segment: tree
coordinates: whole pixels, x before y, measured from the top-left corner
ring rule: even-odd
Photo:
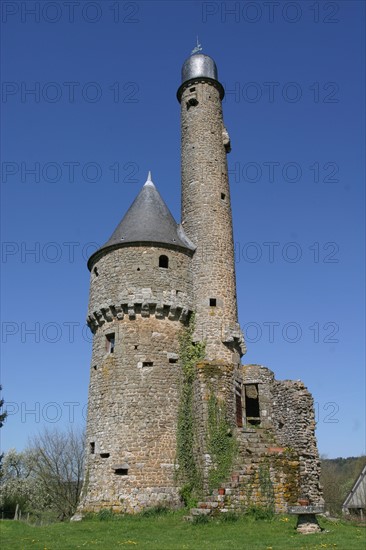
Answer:
[[[1,499],[0,501],[2,513],[6,518],[13,518],[17,505],[23,513],[30,512],[34,510],[41,511],[45,508],[47,501],[47,496],[37,482],[33,474],[33,468],[32,457],[28,451],[18,452],[14,449],[10,449],[4,456],[3,467],[3,475],[1,481]]]
[[[4,403],[4,399],[2,398],[0,398],[0,429],[4,424],[5,418],[7,417],[7,413],[6,411],[2,412],[3,407]],[[2,462],[4,454],[2,453],[0,453],[0,480],[2,476]],[[0,384],[0,392],[2,391],[2,387]]]
[[[4,412],[0,412],[0,428],[3,426],[5,418],[6,418],[7,414],[7,413],[5,410]],[[4,403],[4,399],[2,398],[0,398],[0,411],[2,410]],[[0,391],[2,391],[2,387],[0,384]]]
[[[7,517],[13,517],[18,504],[23,514],[28,512],[32,515],[40,517],[46,515],[50,518],[64,520],[72,516],[76,509],[80,493],[82,481],[84,442],[84,437],[81,432],[72,430],[62,432],[56,429],[52,430],[46,429],[31,440],[28,448],[21,452],[12,449],[4,455],[3,474],[1,481],[1,508]]]
[[[32,457],[34,475],[49,497],[51,509],[55,510],[59,519],[64,520],[72,516],[76,510],[81,490],[84,459],[84,435],[71,429],[66,432],[62,432],[56,429],[52,430],[46,429],[31,440],[29,451]]]
[[[349,492],[365,464],[366,458],[364,455],[359,457],[354,457],[330,459],[322,457],[321,466],[321,483],[323,486],[325,503],[327,511],[334,515],[341,514],[342,504]]]

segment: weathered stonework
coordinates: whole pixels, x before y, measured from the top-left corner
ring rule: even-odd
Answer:
[[[237,364],[245,351],[243,340],[238,323],[231,206],[226,156],[227,152],[223,138],[224,130],[220,92],[212,83],[197,80],[192,82],[183,90],[181,98],[181,166],[182,188],[182,225],[187,235],[197,247],[191,265],[196,316],[196,339],[206,341],[207,358],[211,360],[219,359]],[[215,306],[210,307],[210,299],[216,301]],[[191,106],[192,98],[196,102]]]
[[[273,372],[266,368],[258,365],[244,365],[238,368],[219,362],[206,362],[198,363],[195,387],[195,403],[197,430],[200,443],[201,462],[204,473],[205,487],[208,502],[218,502],[218,509],[244,509],[250,506],[257,506],[269,508],[278,513],[286,513],[288,505],[295,505],[299,496],[304,495],[314,504],[322,505],[321,490],[319,483],[320,465],[314,431],[315,427],[312,398],[302,382],[282,381],[275,381]],[[207,482],[209,471],[213,466],[212,459],[208,450],[208,399],[212,392],[225,406],[228,421],[232,428],[227,436],[236,438],[238,445],[238,451],[232,470],[232,476],[222,481],[221,488],[225,490],[225,495],[219,495],[217,490],[210,495]],[[247,387],[256,388],[259,408],[258,417],[254,420],[246,409],[247,402],[245,392]],[[236,388],[241,390],[241,410],[233,396]]]
[[[176,505],[180,502],[174,477],[177,413],[179,401],[179,384],[181,373],[178,362],[179,345],[178,336],[192,309],[191,286],[189,274],[189,256],[182,252],[159,247],[128,246],[111,251],[100,259],[92,268],[91,277],[88,323],[94,333],[88,405],[86,479],[81,505],[82,511],[95,511],[105,506],[116,511],[136,512],[147,506],[158,504]],[[159,267],[159,257],[163,254],[169,258],[169,269]],[[107,336],[114,333],[114,348],[111,354]],[[115,472],[119,469],[127,470],[127,476]]]
[[[241,509],[254,505],[284,512],[304,494],[314,506],[322,503],[318,453],[314,434],[315,422],[312,397],[302,382],[277,381],[269,369],[256,365],[240,365],[246,346],[238,323],[231,207],[226,156],[231,147],[229,135],[224,127],[221,102],[224,92],[217,78],[216,66],[211,58],[198,54],[185,62],[183,82],[178,91],[181,108],[182,147],[182,226],[177,225],[149,177],[137,198],[107,243],[89,258],[88,266],[91,272],[89,304],[87,322],[93,334],[88,409],[86,471],[79,512],[95,511],[104,508],[133,513],[157,504],[181,506],[179,492],[184,481],[178,475],[177,447],[180,411],[184,394],[191,397],[194,429],[192,455],[202,475],[202,509],[216,510]],[[205,357],[194,366],[194,377],[187,376],[181,352],[181,335],[195,312],[194,343],[205,341]],[[233,454],[221,471],[219,453],[214,453],[212,403],[224,418],[220,418],[224,432],[220,437],[228,438],[236,444],[226,446]],[[213,489],[216,471],[226,472]],[[191,383],[190,392],[182,393],[186,383]]]

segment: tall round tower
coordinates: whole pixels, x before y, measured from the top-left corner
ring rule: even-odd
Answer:
[[[224,93],[213,58],[195,52],[184,62],[181,83],[177,93],[181,108],[182,225],[176,223],[149,176],[137,197],[110,238],[87,262],[91,273],[88,324],[93,334],[93,344],[88,405],[86,467],[79,511],[84,512],[110,508],[114,511],[135,512],[153,505],[179,505],[179,484],[184,483],[197,496],[228,483],[233,472],[241,471],[239,483],[233,481],[228,499],[220,503],[239,507],[255,505],[272,507],[281,512],[301,493],[308,494],[315,503],[321,495],[311,396],[301,382],[275,381],[272,371],[257,365],[240,366],[240,358],[245,352],[245,344],[238,322],[232,220],[226,155],[230,150],[230,139],[224,126],[221,103]],[[195,312],[195,341],[204,341],[206,346],[195,346],[198,352],[205,347],[206,356],[196,355],[192,343],[180,338],[182,328],[188,324],[191,312]],[[226,436],[220,439],[220,453],[212,435],[218,423]],[[291,449],[290,455],[277,456],[282,447]],[[264,491],[259,481],[264,476],[268,482]],[[194,356],[202,358],[192,365]]]
[[[176,94],[181,105],[181,137],[182,225],[187,235],[197,248],[192,259],[193,296],[196,313],[196,330],[195,337],[199,340],[206,340],[207,360],[223,360],[228,363],[239,364],[241,355],[245,352],[244,341],[238,324],[232,220],[226,153],[230,152],[230,139],[224,126],[221,101],[224,96],[224,88],[218,80],[216,64],[210,56],[199,53],[190,56],[182,66],[182,82]]]
[[[88,404],[86,472],[80,507],[81,511],[95,511],[104,506],[117,511],[138,511],[143,507],[158,504],[175,504],[179,502],[174,476],[180,373],[178,360],[180,331],[193,308],[190,263],[194,248],[172,216],[153,183],[149,174],[148,180],[107,243],[92,255],[87,264],[91,273],[88,324],[93,333],[93,343]]]

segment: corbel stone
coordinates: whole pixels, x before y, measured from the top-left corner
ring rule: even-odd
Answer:
[[[105,319],[103,319],[103,315],[101,311],[99,310],[95,311],[94,310],[93,314],[99,326],[101,326],[105,323]]]
[[[107,308],[103,307],[101,310],[103,315],[105,319],[109,322],[113,321],[113,316],[109,307]]]
[[[118,305],[120,304],[114,306],[115,314],[116,318],[120,320],[123,319],[124,315],[123,309],[122,305]]]
[[[97,328],[98,328],[98,324],[94,318],[90,315],[89,315],[86,322],[88,327],[89,327],[93,334],[95,333]]]
[[[181,312],[181,314],[179,320],[184,322],[185,321],[186,321],[190,312],[188,308],[183,308]]]
[[[162,303],[161,302],[156,305],[156,312],[155,314],[156,318],[161,319],[165,318],[164,317],[164,307]]]
[[[174,320],[176,315],[176,308],[175,306],[171,306],[168,314],[168,319],[170,320]]]
[[[149,317],[150,315],[150,307],[148,302],[143,302],[141,308],[141,316],[144,317]]]
[[[134,303],[129,303],[128,306],[128,314],[130,319],[134,319],[136,318],[135,305]]]

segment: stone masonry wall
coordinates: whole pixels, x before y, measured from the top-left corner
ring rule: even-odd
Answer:
[[[137,246],[126,246],[108,253],[100,259],[93,267],[90,278],[90,286],[88,316],[88,321],[92,329],[114,317],[123,318],[124,312],[130,310],[132,317],[136,309],[148,312],[157,312],[158,316],[163,313],[164,308],[179,308],[179,313],[187,309],[192,309],[192,282],[190,270],[191,257],[182,251],[159,247]],[[169,269],[159,267],[159,258],[162,254],[169,258]],[[111,305],[114,309],[110,310]]]
[[[92,269],[89,310],[89,323],[94,333],[88,405],[86,471],[80,511],[96,511],[104,507],[119,511],[136,512],[147,506],[158,504],[178,505],[180,501],[174,478],[174,465],[176,449],[177,416],[179,403],[181,372],[179,361],[179,333],[189,317],[191,305],[191,289],[188,272],[189,256],[178,251],[155,247],[125,247],[108,253],[96,263],[97,273]],[[160,254],[169,256],[169,269],[157,267]],[[112,353],[109,338],[114,333],[114,347]]]
[[[302,382],[276,381],[273,372],[266,368],[258,365],[245,365],[239,368],[214,362],[210,364],[206,362],[198,365],[196,387],[199,432],[205,477],[208,478],[208,470],[213,464],[207,449],[207,402],[209,393],[213,391],[218,398],[224,400],[228,421],[233,427],[233,435],[238,441],[238,453],[230,476],[222,482],[221,487],[225,494],[220,496],[216,489],[203,504],[209,508],[244,510],[250,506],[268,507],[279,513],[286,513],[289,505],[294,505],[302,494],[308,497],[313,504],[322,504],[322,493],[319,484],[319,464],[314,433],[314,416],[312,398]],[[256,387],[259,404],[259,423],[252,424],[246,410],[245,387]],[[237,398],[233,386],[242,388],[242,427],[238,426]]]
[[[322,504],[322,489],[319,482],[320,472],[320,463],[315,434],[315,417],[313,397],[301,381],[284,380],[275,382],[272,388],[273,402],[273,420],[276,437],[279,443],[294,450],[299,454],[300,466],[300,478],[301,492],[309,499],[312,504]]]
[[[111,507],[117,511],[137,511],[146,506],[160,503],[177,504],[179,500],[174,481],[174,463],[176,448],[177,413],[179,402],[179,385],[181,373],[178,362],[169,362],[177,359],[179,350],[178,333],[180,328],[178,322],[167,319],[141,318],[133,320],[125,319],[108,323],[98,329],[94,337],[89,394],[87,433],[88,452],[86,464],[87,497],[83,504],[83,510],[97,510],[102,507]],[[115,349],[113,354],[106,353],[106,334],[115,332]],[[127,464],[128,476],[115,474],[115,469]]]
[[[211,395],[215,395],[219,402],[225,406],[226,417],[234,432],[235,424],[235,413],[233,395],[233,376],[234,366],[226,364],[221,361],[203,361],[197,364],[197,374],[194,386],[194,406],[196,429],[196,433],[198,440],[198,446],[199,454],[198,458],[200,461],[203,474],[204,487],[207,492],[208,488],[208,471],[212,464],[212,458],[209,453],[208,448],[208,401]],[[232,437],[233,433],[227,436]]]
[[[242,439],[250,440],[254,451],[257,444],[259,454],[266,458],[275,481],[276,461],[282,472],[277,471],[277,475],[283,478],[291,474],[292,484],[280,482],[273,495],[278,497],[278,492],[282,493],[282,497],[276,502],[280,508],[302,494],[309,498],[312,503],[317,504],[322,503],[322,490],[319,484],[320,466],[315,437],[315,422],[313,398],[302,382],[298,381],[275,381],[273,372],[266,368],[258,365],[244,365],[242,369],[243,375],[243,384],[258,384],[258,394],[260,410],[260,426],[254,429],[244,420],[244,430],[253,431],[253,434],[242,435]],[[282,487],[291,486],[291,491]],[[243,404],[243,412],[245,418],[245,404]],[[243,391],[243,402],[245,400]]]
[[[218,89],[208,82],[197,81],[189,85],[183,92],[181,99],[181,134],[182,208],[182,225],[187,235],[197,247],[192,262],[193,288],[196,312],[196,340],[206,340],[207,360],[222,360],[228,363],[237,363],[244,352],[242,337],[237,318],[236,290],[230,193],[227,170],[226,151],[223,136],[224,129],[221,102]],[[216,300],[216,306],[210,306],[210,298]],[[222,342],[227,342],[232,345],[228,346]]]

